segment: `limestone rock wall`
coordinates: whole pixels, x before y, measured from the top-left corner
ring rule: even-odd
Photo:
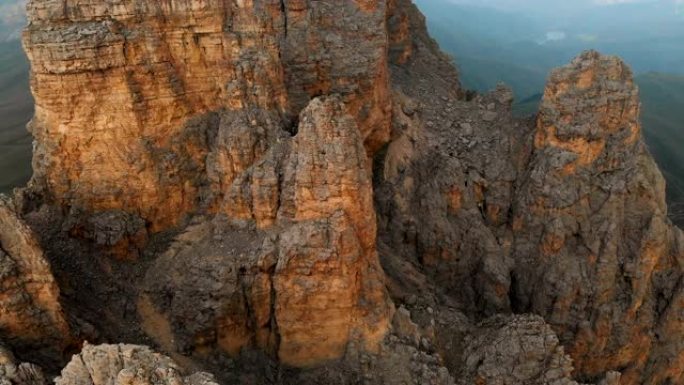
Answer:
[[[54,364],[55,357],[59,357],[70,342],[70,330],[60,304],[60,290],[55,281],[48,263],[33,231],[21,220],[10,202],[0,196],[0,337],[22,355],[30,354],[36,362],[42,364],[47,363]]]
[[[32,191],[67,212],[69,236],[98,245],[103,254],[136,260],[153,234],[184,224],[194,214],[221,215],[256,226],[249,237],[271,237],[273,253],[258,258],[276,258],[277,264],[257,267],[226,251],[205,258],[236,266],[234,271],[218,272],[219,281],[241,271],[263,270],[265,280],[254,283],[267,297],[236,303],[221,303],[205,322],[186,323],[185,314],[174,313],[176,305],[143,297],[138,305],[144,320],[169,311],[171,333],[179,334],[179,343],[169,351],[210,346],[235,354],[244,346],[256,346],[278,355],[282,361],[296,366],[340,357],[351,339],[376,346],[385,334],[391,310],[375,248],[376,231],[369,156],[389,140],[390,112],[386,2],[346,1],[342,2],[266,1],[175,1],[165,2],[117,1],[33,1],[28,4],[29,23],[23,39],[32,67],[32,87],[38,108],[30,127],[36,139]],[[201,263],[178,272],[175,282],[188,282],[187,290],[244,290],[207,281],[193,282]],[[200,236],[188,246],[198,250],[205,239]],[[263,303],[264,319],[250,311]],[[184,262],[176,260],[160,270],[178,268]],[[308,332],[313,325],[319,329],[318,335]],[[224,228],[226,239],[235,232]]]
[[[683,377],[681,362],[684,357],[681,310],[681,299],[684,293],[680,283],[684,273],[681,244],[682,232],[668,221],[663,178],[641,139],[638,117],[639,106],[638,92],[628,67],[617,58],[602,56],[595,52],[586,52],[568,66],[557,70],[550,77],[537,121],[533,157],[527,172],[521,181],[513,213],[513,221],[516,225],[514,284],[515,310],[535,312],[544,316],[556,329],[575,359],[577,369],[592,376],[608,368],[625,368],[622,381],[626,384],[679,382]],[[661,330],[669,330],[666,338],[659,337]]]
[[[513,119],[510,112],[511,93],[502,88],[465,102],[452,96],[448,87],[421,88],[420,83],[449,84],[432,80],[439,71],[439,55],[425,44],[415,45],[412,58],[392,73],[395,87],[394,139],[376,161],[376,206],[379,217],[379,240],[387,247],[380,256],[398,297],[405,301],[417,292],[438,291],[459,302],[459,307],[475,318],[505,312],[540,314],[553,327],[572,358],[580,378],[595,379],[610,370],[622,371],[622,384],[664,384],[681,382],[684,351],[681,334],[682,261],[681,232],[667,220],[663,179],[640,137],[638,92],[628,67],[616,58],[588,52],[552,74],[536,121]],[[400,264],[393,260],[395,254],[403,255],[408,263]]]
[[[462,90],[454,65],[427,34],[424,18],[410,1],[190,0],[31,0],[24,44],[31,62],[36,114],[29,127],[36,139],[33,180],[14,203],[0,203],[0,257],[2,261],[0,335],[20,356],[30,353],[42,361],[62,355],[70,334],[47,259],[56,264],[75,320],[86,311],[93,325],[78,319],[78,332],[120,340],[150,340],[184,366],[211,365],[224,378],[255,383],[362,383],[483,383],[578,384],[574,379],[613,385],[676,384],[684,381],[683,236],[667,219],[663,179],[640,138],[638,93],[626,64],[590,51],[551,75],[537,119],[518,119],[511,115],[512,92],[503,86],[484,96]],[[141,346],[86,346],[64,371],[57,383],[214,383],[210,376],[186,377],[176,363]],[[95,306],[112,300],[112,312]],[[126,282],[122,292],[105,285]],[[63,277],[73,271],[86,282]],[[92,288],[97,298],[83,299]]]
[[[278,1],[178,1],[87,1],[31,1],[28,5],[29,25],[24,33],[24,42],[32,67],[32,87],[37,106],[31,129],[37,142],[33,183],[52,201],[67,208],[77,207],[89,212],[118,209],[140,215],[157,231],[175,224],[185,214],[212,204],[200,201],[223,195],[226,186],[205,180],[206,158],[212,150],[220,158],[232,157],[231,149],[214,142],[218,128],[212,114],[223,110],[247,115],[251,123],[254,108],[270,113],[280,128],[287,130],[312,97],[334,93],[343,95],[346,107],[358,123],[369,153],[388,140],[389,122],[386,15],[385,2],[348,1],[334,5],[324,2]],[[218,172],[231,175],[230,163]]]
[[[343,357],[350,342],[375,352],[388,331],[392,307],[384,286],[384,274],[379,264],[375,246],[376,232],[370,165],[360,131],[339,97],[314,98],[300,116],[297,136],[278,143],[260,162],[249,168],[234,183],[235,215],[224,220],[193,226],[178,238],[174,246],[150,268],[146,280],[147,291],[138,307],[143,318],[151,319],[155,313],[169,324],[169,334],[156,336],[162,343],[176,350],[190,353],[217,349],[236,356],[244,348],[257,347],[275,355],[281,362],[296,366],[308,366]],[[165,293],[175,292],[172,299]]]

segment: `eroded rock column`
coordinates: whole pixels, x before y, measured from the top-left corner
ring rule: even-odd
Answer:
[[[650,384],[677,383],[682,381],[684,350],[682,343],[682,233],[667,220],[663,178],[641,139],[638,117],[639,108],[638,93],[629,68],[617,58],[602,56],[595,52],[587,52],[575,59],[570,65],[554,71],[546,88],[538,118],[532,162],[517,194],[512,225],[515,234],[513,304],[515,311],[529,311],[542,315],[554,327],[573,358],[578,372],[590,377],[608,370],[623,370],[622,384]]]
[[[375,244],[376,232],[370,165],[359,128],[338,96],[314,99],[300,115],[298,134],[275,145],[264,158],[235,180],[231,194],[235,215],[194,226],[181,235],[174,246],[150,268],[146,281],[147,289],[138,307],[143,319],[162,319],[170,333],[157,336],[163,345],[188,353],[217,349],[236,355],[244,348],[256,347],[272,353],[283,363],[295,366],[308,366],[343,357],[350,343],[363,350],[376,351],[387,332],[393,308],[385,290],[384,274],[379,264]],[[155,335],[151,321],[149,334]],[[164,293],[175,292],[171,298]]]

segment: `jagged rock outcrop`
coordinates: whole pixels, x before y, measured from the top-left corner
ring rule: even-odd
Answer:
[[[32,65],[32,87],[38,108],[30,127],[37,141],[33,183],[50,201],[68,209],[77,208],[88,213],[119,209],[148,221],[155,232],[176,224],[186,214],[210,207],[229,189],[231,173],[240,171],[245,150],[219,139],[230,133],[221,132],[219,114],[246,116],[253,126],[266,124],[257,116],[269,115],[282,130],[296,125],[296,117],[314,96],[338,93],[343,97],[347,111],[355,118],[369,153],[388,141],[390,100],[388,92],[386,2],[346,1],[339,3],[264,0],[232,2],[215,1],[117,2],[86,0],[65,3],[61,1],[28,1],[28,24],[23,40]],[[207,176],[207,159],[223,160],[218,171],[226,174],[221,183]],[[257,139],[250,150],[257,159],[264,152],[264,144]]]
[[[684,338],[682,305],[684,298],[684,251],[682,247],[682,232],[671,224],[666,215],[664,180],[642,141],[638,116],[638,92],[628,67],[617,58],[602,56],[595,52],[585,52],[568,66],[553,72],[547,85],[537,122],[532,160],[520,182],[512,217],[512,227],[515,235],[512,297],[515,311],[529,311],[542,315],[556,330],[575,360],[578,371],[592,377],[608,369],[620,369],[623,373],[622,384],[652,384],[677,383],[684,380]]]
[[[518,384],[537,385],[579,385],[572,378],[573,368],[572,359],[566,354],[557,337],[540,316],[523,315],[510,317],[498,316],[484,321],[471,336],[467,337],[464,356],[466,357],[463,370],[465,374],[461,380],[461,384],[490,384],[513,385]],[[613,372],[600,382],[599,385],[620,385],[620,374]]]
[[[264,238],[265,246],[247,263],[228,253],[215,257],[236,267],[225,275],[261,269],[265,281],[255,282],[258,299],[242,305],[218,301],[218,321],[209,314],[207,322],[226,336],[197,340],[207,330],[202,322],[191,323],[172,311],[172,325],[181,325],[193,341],[180,344],[184,350],[219,342],[231,354],[246,346],[257,346],[273,352],[285,363],[303,365],[341,356],[351,338],[366,343],[371,351],[384,337],[391,311],[377,257],[369,155],[389,140],[390,110],[388,59],[387,4],[383,2],[347,1],[340,3],[263,0],[227,3],[219,1],[174,1],[167,3],[80,1],[73,2],[31,1],[28,5],[29,24],[23,40],[32,65],[32,87],[38,107],[30,127],[37,141],[32,192],[69,213],[62,227],[68,229],[70,237],[83,239],[103,254],[134,261],[143,254],[150,236],[179,224],[194,213],[219,214],[257,226],[252,236]],[[187,291],[204,290],[192,285],[194,269],[183,269],[175,281],[188,282]],[[174,270],[184,263],[176,259],[159,271]],[[200,250],[201,235],[187,247]],[[245,318],[235,320],[227,315],[244,311]],[[265,306],[260,314],[252,314],[252,306]],[[335,94],[335,99],[313,99],[318,96]],[[226,288],[208,281],[209,289]],[[267,327],[270,337],[256,332]],[[144,308],[155,314],[155,304]],[[234,231],[223,228],[227,239]],[[192,297],[178,296],[180,303]]]
[[[371,171],[362,137],[352,116],[347,113],[340,97],[315,98],[300,116],[297,137],[282,140],[257,163],[236,179],[230,196],[234,196],[232,224],[220,219],[191,227],[178,237],[173,247],[150,268],[146,280],[147,292],[138,305],[143,318],[163,317],[169,325],[170,334],[157,336],[168,346],[175,338],[175,349],[186,352],[218,348],[233,355],[248,347],[257,347],[274,354],[283,363],[298,366],[307,366],[342,357],[352,340],[375,352],[387,332],[392,307],[384,287],[384,275],[378,261],[375,245],[376,224],[373,207]]]
[[[17,363],[15,358],[11,351],[0,345],[0,384],[5,385],[47,385],[48,381],[44,375],[42,369],[37,365],[30,363]]]
[[[502,86],[490,95],[464,97],[454,66],[425,34],[422,17],[412,16],[410,20],[413,52],[406,64],[392,66],[393,105],[393,139],[385,150],[375,157],[375,194],[383,267],[407,296],[421,290],[432,290],[424,285],[416,286],[408,283],[415,280],[400,271],[395,256],[400,255],[420,272],[428,275],[427,281],[451,296],[457,297],[468,313],[487,316],[510,310],[508,292],[511,261],[508,257],[512,236],[506,225],[516,182],[525,167],[530,149],[532,129],[527,121],[514,119],[510,111],[512,92]]]
[[[80,353],[74,356],[55,381],[55,385],[78,385],[82,384],[99,385],[113,384],[120,385],[130,384],[151,385],[173,384],[194,385],[219,385],[211,374],[204,372],[197,372],[189,375],[175,362],[170,358],[154,352],[145,346],[129,345],[91,345],[86,343]]]
[[[34,232],[18,217],[11,202],[0,196],[0,337],[22,356],[29,355],[38,363],[55,363],[69,343],[69,328],[60,304],[60,292]]]
[[[535,313],[544,316],[574,359],[579,378],[594,380],[610,370],[622,371],[622,384],[664,384],[681,382],[684,353],[681,334],[682,268],[681,233],[666,217],[663,179],[641,140],[638,118],[638,95],[629,70],[619,59],[588,52],[551,76],[537,122],[511,119],[510,92],[502,88],[469,101],[454,100],[448,87],[420,87],[421,80],[428,84],[450,84],[427,80],[441,72],[435,64],[425,66],[420,62],[440,62],[418,44],[408,68],[419,67],[409,74],[419,79],[416,84],[402,67],[394,69],[393,82],[396,88],[393,142],[376,159],[376,205],[378,212],[383,267],[392,279],[394,295],[405,300],[417,292],[440,292],[460,302],[460,308],[475,318],[502,312]],[[409,263],[398,264],[392,256],[398,253]]]
[[[10,204],[0,204],[0,248],[9,312],[0,313],[1,336],[22,358],[57,359],[70,335],[60,304],[59,292],[46,261],[52,262],[77,334],[101,340],[151,342],[184,367],[206,366],[228,383],[509,384],[576,384],[581,381],[614,385],[673,384],[684,381],[683,234],[666,219],[663,180],[640,138],[637,91],[624,63],[589,51],[551,76],[537,120],[514,118],[511,113],[512,92],[503,86],[484,96],[462,90],[455,67],[426,32],[425,21],[410,0],[310,2],[290,0],[186,1],[33,0],[28,3],[29,24],[23,38],[32,66],[36,115],[30,127],[36,140],[33,182]],[[143,347],[125,345],[87,346],[63,371],[58,384],[150,383],[214,383],[207,375],[185,377],[176,363]],[[49,354],[25,350],[35,346],[57,349]]]

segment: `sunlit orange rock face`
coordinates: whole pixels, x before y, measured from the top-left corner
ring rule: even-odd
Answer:
[[[588,52],[579,57],[568,66],[554,71],[546,88],[537,122],[532,162],[518,194],[516,212],[522,220],[522,229],[516,229],[514,298],[519,311],[530,311],[543,315],[555,328],[574,360],[577,372],[587,376],[596,376],[608,370],[620,370],[623,374],[621,384],[654,384],[681,383],[684,379],[684,361],[682,302],[684,291],[682,284],[682,232],[671,224],[667,217],[663,179],[640,138],[638,91],[633,82],[631,71],[619,59]]]
[[[254,217],[257,230],[240,229],[225,223],[214,221],[191,227],[176,239],[175,245],[149,269],[146,280],[147,290],[137,306],[148,331],[163,347],[199,353],[218,349],[236,356],[244,348],[257,347],[274,355],[284,364],[307,367],[342,357],[351,341],[369,351],[377,351],[388,330],[392,309],[376,250],[376,222],[372,196],[371,170],[361,134],[354,120],[337,97],[315,98],[301,114],[297,137],[284,139],[273,147],[264,158],[235,181],[234,201],[239,203],[243,221]],[[157,334],[156,318],[169,325],[167,334]],[[172,299],[166,294],[175,293]]]
[[[594,53],[584,56],[576,61],[572,67],[555,70],[545,90],[542,108],[538,117],[535,144],[536,149],[552,148],[575,157],[572,161],[566,162],[562,170],[564,174],[572,174],[580,167],[614,168],[619,166],[620,159],[611,156],[611,152],[618,154],[634,151],[635,146],[640,145],[639,105],[638,92],[633,82],[631,70],[617,58],[601,57]],[[613,148],[606,147],[612,144]]]
[[[59,290],[43,252],[34,233],[19,217],[10,203],[0,196],[0,263],[2,270],[0,277],[0,337],[17,348],[19,353],[33,355],[33,359],[45,363],[54,364],[53,358],[60,355],[70,342],[70,332],[59,299]]]
[[[80,1],[30,1],[28,5],[29,25],[24,35],[24,43],[32,65],[32,87],[38,107],[31,128],[37,141],[34,183],[44,189],[49,198],[65,207],[78,207],[89,212],[118,209],[138,214],[157,230],[176,224],[183,214],[208,207],[213,209],[236,173],[245,168],[245,149],[258,159],[264,147],[256,142],[252,148],[230,148],[215,140],[223,135],[217,114],[242,114],[249,123],[258,110],[268,113],[280,129],[290,129],[300,110],[315,96],[334,93],[342,94],[347,108],[360,126],[367,150],[371,153],[389,139],[389,106],[384,2],[352,1],[338,3],[269,0],[228,2],[218,1],[107,2],[84,0]],[[216,178],[206,178],[207,168],[223,174]]]
[[[276,355],[282,362],[300,367],[341,357],[352,340],[375,351],[387,333],[392,306],[387,296],[375,246],[376,232],[370,156],[389,140],[391,100],[389,95],[387,9],[384,1],[349,0],[344,2],[176,0],[158,2],[81,0],[77,1],[29,1],[29,22],[23,41],[32,65],[32,87],[38,108],[30,127],[36,140],[33,186],[47,201],[82,219],[69,235],[93,240],[103,249],[112,249],[117,257],[130,257],[130,250],[143,248],[148,235],[184,224],[191,215],[204,214],[255,225],[249,239],[269,239],[272,247],[246,261],[230,251],[208,251],[202,234],[186,241],[192,252],[191,266],[234,265],[219,281],[193,280],[193,270],[187,266],[176,271],[173,291],[187,292],[183,310],[154,297],[142,296],[137,306],[145,325],[168,325],[169,333],[157,335],[159,326],[145,329],[172,352],[175,348],[166,337],[175,334],[185,350],[219,349],[235,355],[244,347],[258,347]],[[225,295],[208,328],[184,312],[202,306],[189,299],[195,291],[210,290],[235,278],[231,274],[253,274],[254,280],[234,287],[240,295],[246,286],[255,288],[247,303]],[[103,229],[115,235],[101,240],[95,233]],[[222,228],[226,239],[236,236],[233,228]],[[179,266],[171,249],[172,261],[169,270]]]

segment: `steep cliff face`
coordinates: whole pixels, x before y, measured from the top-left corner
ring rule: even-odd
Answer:
[[[515,242],[512,298],[516,300],[513,310],[539,313],[556,328],[575,360],[579,371],[593,376],[607,368],[623,368],[623,384],[678,382],[682,380],[683,336],[682,324],[683,268],[682,232],[673,226],[667,218],[664,180],[641,139],[638,115],[639,108],[638,95],[630,70],[618,58],[601,56],[595,52],[587,52],[551,75],[537,121],[532,161],[521,181],[513,213]]]
[[[161,313],[170,325],[171,333],[160,337],[168,345],[174,335],[178,350],[191,352],[217,348],[236,356],[245,347],[257,347],[274,353],[281,362],[297,366],[308,366],[343,356],[349,342],[356,341],[375,352],[387,331],[392,307],[384,287],[384,275],[378,261],[375,245],[376,229],[372,195],[371,171],[361,135],[352,116],[347,113],[339,97],[315,98],[302,113],[296,137],[283,140],[241,178],[235,201],[243,203],[235,209],[245,214],[244,219],[257,218],[252,228],[244,222],[220,223],[202,223],[189,229],[177,238],[175,245],[150,268],[146,281],[147,288],[139,306],[144,319],[150,316],[150,300],[153,314]]]
[[[0,258],[5,258],[9,314],[0,314],[1,337],[24,359],[22,348],[39,345],[53,348],[44,358],[59,361],[71,334],[94,341],[121,341],[152,344],[174,360],[133,345],[88,345],[69,363],[56,383],[214,383],[211,375],[184,376],[185,370],[211,370],[224,383],[304,384],[327,383],[406,384],[578,384],[575,379],[608,385],[675,384],[684,381],[684,306],[682,233],[667,220],[663,181],[640,137],[638,95],[628,68],[618,59],[589,52],[552,74],[537,119],[517,119],[511,115],[512,92],[503,86],[483,96],[462,90],[455,67],[427,34],[425,21],[410,0],[310,2],[290,0],[188,1],[35,0],[28,3],[29,21],[23,40],[32,63],[36,115],[30,127],[36,139],[33,182],[10,203],[0,205]],[[73,328],[67,327],[58,289]]]
[[[150,235],[180,224],[193,213],[222,214],[232,220],[253,222],[258,230],[248,232],[250,238],[267,238],[264,248],[243,264],[229,251],[191,262],[195,268],[214,263],[235,264],[235,269],[218,274],[217,281],[192,282],[196,269],[182,269],[172,283],[187,282],[188,295],[160,310],[143,306],[142,313],[168,310],[181,335],[193,341],[181,344],[191,350],[209,345],[236,355],[244,346],[257,346],[276,353],[285,364],[304,365],[342,356],[350,339],[365,341],[370,350],[384,337],[391,311],[377,257],[370,164],[367,156],[389,140],[390,101],[387,59],[386,3],[348,0],[336,6],[326,2],[272,1],[177,1],[157,3],[82,1],[64,3],[37,1],[28,4],[29,24],[23,39],[33,67],[32,87],[39,107],[30,127],[37,141],[32,188],[49,203],[68,211],[70,235],[97,245],[101,253],[134,260],[142,254]],[[261,272],[254,285],[255,296],[233,309],[232,295],[243,295],[243,282],[223,294],[206,322],[189,323],[173,310],[199,290],[214,290],[215,283],[254,270]],[[153,266],[148,287],[168,276],[154,274],[180,268],[185,263],[170,256],[172,263]],[[198,234],[188,247],[202,249],[205,238]],[[227,228],[221,230],[229,240],[235,233]],[[307,330],[317,326],[324,338]],[[336,95],[325,100],[313,99],[320,95]],[[244,316],[234,320],[234,311]]]
[[[470,314],[484,316],[510,311],[508,292],[510,281],[509,269],[512,263],[509,256],[512,235],[506,226],[514,192],[515,183],[527,163],[531,144],[531,122],[513,119],[510,109],[513,92],[502,87],[487,95],[464,97],[454,66],[438,49],[425,32],[422,17],[415,15],[409,18],[412,53],[405,63],[392,65],[393,107],[393,139],[382,153],[375,157],[375,194],[381,255],[386,272],[393,278],[395,295],[408,298],[419,292],[439,290],[459,301],[461,307]],[[417,268],[417,273],[428,277],[415,279],[405,275],[406,263],[396,263],[396,255],[402,256],[402,260]]]
[[[243,119],[267,131],[272,120],[283,131],[296,125],[295,118],[313,96],[340,93],[350,114],[355,118],[369,153],[389,139],[389,105],[384,2],[346,1],[336,6],[325,2],[269,1],[173,1],[169,2],[33,1],[28,3],[29,25],[24,34],[24,44],[32,64],[32,87],[38,109],[30,128],[39,143],[34,160],[34,183],[52,201],[68,209],[75,207],[90,212],[116,209],[139,215],[156,231],[177,224],[184,214],[213,207],[231,185],[231,174],[239,174],[261,156],[270,143],[260,136],[240,149],[220,139],[230,135],[231,121]],[[217,180],[206,175],[218,167],[221,175]],[[258,119],[266,114],[271,121]]]

